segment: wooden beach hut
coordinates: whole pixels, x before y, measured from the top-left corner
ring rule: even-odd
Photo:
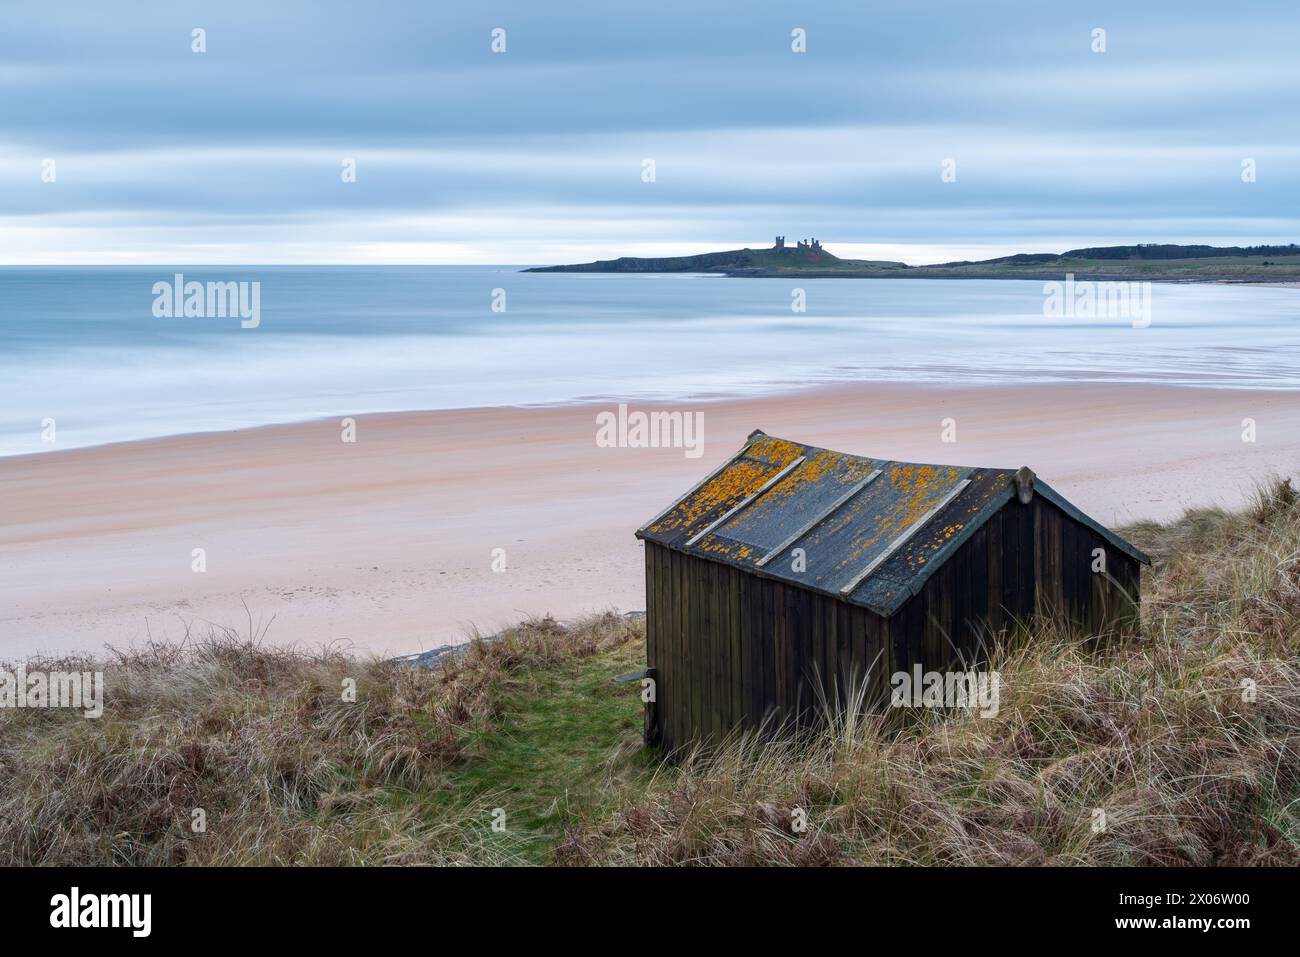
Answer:
[[[1075,507],[1029,471],[918,464],[853,456],[755,432],[739,452],[635,533],[645,542],[647,605],[647,675],[654,679],[655,699],[647,708],[646,738],[671,750],[697,740],[717,740],[735,729],[804,721],[825,702],[845,701],[850,688],[865,687],[869,702],[884,702],[895,672],[965,670],[979,663],[991,637],[1038,616],[1054,616],[1099,635],[1129,627],[1138,617],[1140,566],[1150,561],[1141,551]]]

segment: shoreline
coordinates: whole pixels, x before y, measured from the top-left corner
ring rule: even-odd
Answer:
[[[222,429],[206,429],[129,438],[29,452],[0,453],[0,465],[18,460],[176,441],[183,439],[256,434],[266,430],[293,429],[310,426],[336,426],[341,418],[349,417],[359,421],[386,417],[451,415],[474,413],[559,411],[569,409],[609,410],[623,403],[630,407],[683,409],[699,407],[703,410],[715,405],[796,398],[811,393],[845,390],[850,392],[865,388],[913,389],[926,391],[1044,389],[1080,387],[1202,391],[1216,393],[1246,393],[1264,395],[1300,395],[1300,387],[1270,387],[1204,383],[1112,381],[1081,378],[1014,383],[1002,382],[980,383],[965,381],[956,384],[936,381],[907,382],[895,380],[878,380],[868,383],[834,381],[749,394],[690,395],[667,398],[584,397],[546,402],[422,409],[404,409],[317,416],[281,422],[268,422]],[[1300,289],[1299,282],[1287,286]]]
[[[692,459],[680,448],[599,448],[595,415],[618,404],[609,402],[357,415],[357,442],[344,444],[335,418],[15,455],[0,459],[0,487],[9,505],[0,524],[7,601],[0,623],[0,659],[181,638],[186,620],[200,632],[207,622],[246,628],[248,611],[274,644],[337,644],[383,655],[411,654],[462,641],[475,628],[487,635],[534,613],[566,618],[606,608],[643,609],[642,551],[634,530],[738,449],[752,429],[853,453],[924,462],[1031,468],[1079,506],[1109,525],[1177,517],[1186,507],[1241,504],[1255,480],[1300,471],[1300,391],[1077,382],[1009,385],[836,384],[750,398],[628,403],[633,409],[703,412],[703,453]],[[957,443],[941,442],[943,418],[955,419]],[[1257,442],[1242,442],[1242,419],[1257,421]],[[205,571],[192,571],[194,548],[203,548]],[[493,571],[494,549],[504,549],[505,570]]]

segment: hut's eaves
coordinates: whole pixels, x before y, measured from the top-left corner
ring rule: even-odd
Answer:
[[[1015,470],[920,464],[862,457],[795,443],[756,431],[734,457],[637,532],[637,536],[679,551],[721,562],[860,605],[888,617],[913,595],[956,549],[1016,494]],[[1094,529],[1113,546],[1140,561],[1150,563],[1139,550],[1084,514],[1039,479],[1032,488],[1077,520]],[[794,571],[794,549],[802,549],[807,560],[804,571]]]

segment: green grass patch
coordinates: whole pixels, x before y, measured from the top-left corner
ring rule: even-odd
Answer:
[[[487,830],[483,841],[505,855],[521,854],[520,863],[549,864],[568,827],[612,812],[627,799],[636,800],[653,774],[655,759],[642,745],[643,715],[639,683],[615,684],[615,676],[644,668],[645,648],[641,640],[596,655],[512,675],[499,690],[499,713],[491,728],[471,732],[465,746],[467,761],[448,773],[447,788],[433,796],[426,813],[439,816],[447,807],[478,807],[489,826],[494,808],[505,810],[505,833]]]

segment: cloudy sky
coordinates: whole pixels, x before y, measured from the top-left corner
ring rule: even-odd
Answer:
[[[927,2],[904,3],[665,0],[649,3],[450,0],[135,2],[6,0],[0,8],[0,263],[201,263],[311,262],[534,263],[704,251],[816,235],[837,253],[924,262],[1096,244],[1161,241],[1242,243],[1300,241],[1300,4],[1289,2]],[[192,52],[193,29],[206,30],[206,53]],[[791,51],[794,29],[806,31],[806,53]],[[490,49],[495,28],[505,30],[505,53]],[[356,183],[342,182],[346,159],[356,160]],[[1244,160],[1254,160],[1256,183],[1242,182]],[[1105,29],[1105,53],[1094,52],[1094,29]],[[654,160],[654,182],[642,181],[644,160]],[[948,159],[955,162],[955,182],[940,177]]]

